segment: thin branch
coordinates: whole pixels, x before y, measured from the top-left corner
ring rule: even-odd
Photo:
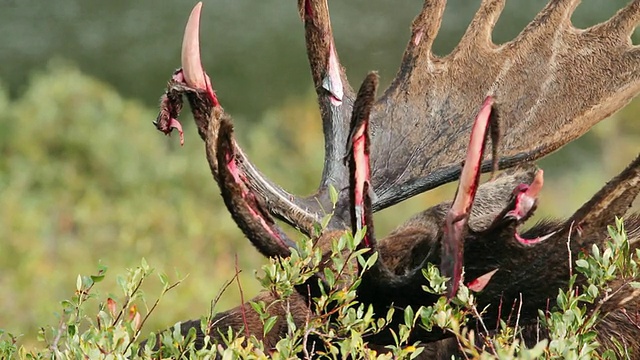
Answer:
[[[54,354],[58,354],[59,353],[58,344],[60,340],[62,334],[66,329],[66,323],[65,325],[63,318],[62,320],[61,318],[60,323],[55,336],[49,348]]]
[[[637,317],[637,313],[636,315],[636,319],[634,319],[630,316],[626,310],[626,308],[621,308],[620,310],[623,314],[636,328],[640,329],[640,322],[639,324]]]
[[[571,246],[570,246],[573,229],[574,222],[573,220],[570,224],[569,232],[567,238],[567,243],[566,241],[568,253],[569,267],[569,271],[570,279],[573,275],[573,264]]]
[[[177,282],[164,289],[159,297],[155,301],[151,308],[147,312],[140,324],[136,329],[133,338],[125,348],[124,352],[126,352],[131,345],[136,342],[140,334],[141,334],[141,330],[151,314],[157,307],[162,298],[166,293],[179,285],[183,281],[177,281]]]
[[[518,309],[516,317],[516,321],[514,329],[514,339],[517,331],[518,331],[519,323],[521,315],[521,311],[523,303],[522,293],[520,293],[519,296],[519,302]]]
[[[245,333],[247,337],[250,337],[251,332],[249,328],[248,322],[246,316],[245,300],[244,299],[243,291],[238,275],[240,271],[239,269],[237,252],[235,255],[235,262],[236,282],[238,286],[240,296],[241,304],[240,308],[243,322],[245,329]]]

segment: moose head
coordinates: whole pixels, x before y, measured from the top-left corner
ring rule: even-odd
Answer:
[[[317,239],[316,246],[322,249],[346,232],[365,232],[359,248],[377,251],[381,258],[363,274],[357,299],[382,313],[390,306],[429,305],[438,298],[424,292],[422,269],[429,263],[439,264],[441,272],[450,278],[447,295],[452,298],[461,282],[478,292],[479,304],[490,306],[484,317],[493,321],[500,316],[491,304],[523,298],[521,325],[534,325],[538,311],[569,282],[568,253],[575,257],[583,248],[606,241],[606,226],[625,213],[640,190],[640,156],[567,220],[540,223],[520,235],[518,229],[535,211],[538,193],[543,185],[543,172],[530,163],[586,133],[593,125],[612,114],[640,92],[640,48],[631,44],[630,37],[640,19],[640,0],[633,1],[607,21],[584,30],[575,28],[569,20],[579,0],[551,0],[521,33],[509,43],[497,45],[491,41],[492,30],[504,6],[505,0],[484,0],[460,42],[450,54],[440,58],[430,51],[445,9],[445,0],[427,0],[411,27],[411,36],[397,75],[380,97],[376,97],[378,82],[376,73],[368,74],[357,93],[352,88],[340,63],[333,38],[327,0],[299,0],[298,6],[305,29],[307,52],[322,119],[325,143],[324,167],[318,190],[305,198],[291,194],[265,177],[248,158],[233,136],[232,120],[224,110],[200,61],[199,32],[201,2],[194,7],[187,24],[182,47],[182,66],[169,81],[155,126],[167,135],[175,128],[184,136],[178,119],[184,95],[190,104],[200,137],[204,140],[208,163],[229,212],[247,238],[267,257],[287,257],[296,245],[275,222],[276,218]],[[377,240],[373,228],[372,213],[456,179],[459,185],[452,202],[438,204],[418,214],[383,239]],[[288,300],[296,321],[304,321],[310,310],[308,304],[323,276],[318,273]],[[448,357],[455,349],[442,332],[415,331],[414,339],[432,342],[431,353]],[[629,292],[626,297],[608,302],[608,312],[638,308],[638,293]],[[218,328],[243,326],[238,308],[219,315]],[[640,216],[629,215],[628,222],[634,248],[639,245]],[[284,319],[263,339],[269,347],[283,335]],[[327,208],[335,212],[321,235],[313,231]],[[614,315],[600,325],[604,329],[621,329],[624,318]],[[510,169],[482,185],[479,180],[480,172]],[[640,339],[640,328],[636,325],[622,334],[629,339]],[[371,344],[383,346],[389,342],[387,333],[371,338]],[[484,160],[486,142],[491,138],[492,158]],[[334,207],[329,193],[332,185],[340,192]],[[265,302],[276,301],[272,294],[258,295]],[[183,328],[198,327],[200,322],[186,322]],[[574,239],[567,249],[566,238]],[[637,353],[640,343],[633,341]]]

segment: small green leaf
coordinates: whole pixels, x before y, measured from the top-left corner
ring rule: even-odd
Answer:
[[[576,261],[576,266],[582,268],[587,269],[589,268],[589,264],[587,260],[583,259],[580,259]]]
[[[76,285],[76,289],[79,293],[82,289],[83,281],[82,282],[82,277],[80,274],[77,276]]]
[[[167,288],[169,283],[168,278],[168,276],[164,273],[158,273],[159,279],[164,288]]]
[[[329,287],[329,288],[333,288],[335,284],[335,275],[332,270],[333,269],[328,268],[324,268],[324,272],[325,280],[326,280]]]
[[[91,275],[90,277],[94,284],[100,282],[104,279],[105,275]]]
[[[67,327],[67,334],[71,337],[75,336],[75,335],[77,332],[77,327],[73,324],[68,324]]]
[[[322,231],[322,229],[326,229],[328,226],[328,225],[331,220],[332,216],[332,214],[326,214],[321,220],[321,230],[319,231]]]
[[[266,320],[264,324],[264,328],[263,335],[265,336],[268,334],[275,324],[277,320],[277,316],[272,316]]]
[[[378,258],[378,252],[374,252],[367,260],[364,266],[363,265],[363,270],[370,269],[376,262]]]
[[[331,202],[334,208],[335,208],[336,204],[337,204],[339,195],[337,189],[331,184],[329,184],[328,188]]]
[[[256,313],[261,314],[263,314],[265,311],[265,304],[263,301],[253,302],[255,301],[250,301],[249,303],[250,305]]]
[[[412,328],[413,324],[414,314],[415,316],[413,309],[410,307],[412,306],[407,306],[404,311],[404,323],[407,327]]]

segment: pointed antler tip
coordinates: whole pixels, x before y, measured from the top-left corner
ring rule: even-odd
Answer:
[[[198,2],[194,7],[190,15],[185,29],[182,46],[181,58],[185,81],[190,86],[201,89],[206,89],[207,87],[203,69],[201,64],[199,38],[200,17],[202,6],[202,2]]]

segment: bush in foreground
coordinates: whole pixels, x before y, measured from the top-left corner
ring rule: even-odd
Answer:
[[[616,353],[626,353],[620,344],[618,349],[602,349],[595,340],[595,326],[601,319],[600,307],[623,287],[640,288],[638,265],[640,250],[632,251],[621,220],[609,230],[610,239],[601,247],[594,246],[589,255],[576,260],[574,269],[587,279],[586,286],[560,290],[554,307],[548,312],[540,311],[541,325],[549,331],[550,338],[541,341],[532,348],[526,348],[519,339],[519,329],[503,325],[499,331],[487,333],[482,345],[478,345],[475,334],[464,327],[465,320],[478,314],[473,295],[464,286],[453,301],[448,303],[443,296],[434,306],[404,309],[404,322],[394,334],[395,344],[388,347],[388,353],[379,353],[367,347],[365,335],[381,331],[390,320],[393,310],[386,314],[373,314],[371,309],[357,302],[355,292],[359,282],[349,275],[356,272],[355,261],[360,261],[365,270],[372,262],[364,263],[360,253],[354,250],[361,236],[345,236],[335,242],[333,260],[336,272],[325,271],[327,285],[322,296],[314,301],[318,311],[300,328],[288,320],[289,336],[279,341],[275,349],[267,349],[254,337],[228,331],[225,343],[205,349],[195,349],[195,330],[185,335],[181,333],[179,324],[159,335],[159,350],[153,350],[156,344],[156,334],[140,334],[142,326],[154,312],[163,296],[178,286],[182,280],[171,282],[165,274],[157,275],[163,289],[157,298],[149,302],[143,291],[143,285],[154,272],[143,258],[140,266],[117,278],[121,293],[118,298],[102,298],[96,289],[106,274],[107,268],[101,265],[94,276],[78,276],[74,296],[62,302],[58,323],[41,329],[39,339],[43,346],[38,349],[28,349],[20,345],[20,337],[0,329],[0,358],[41,359],[107,359],[146,358],[205,359],[217,356],[224,358],[267,358],[280,359],[311,356],[305,348],[308,337],[312,334],[328,345],[322,354],[325,358],[383,359],[416,357],[421,353],[420,343],[407,343],[410,331],[415,326],[445,328],[453,334],[470,358],[525,359],[539,358],[562,359],[616,358]],[[293,291],[293,285],[302,283],[317,270],[321,258],[308,241],[300,244],[300,250],[288,259],[272,261],[263,267],[264,276],[258,278],[265,289],[280,294],[284,298]],[[431,266],[423,272],[431,284],[425,291],[443,293],[445,281],[435,267]],[[263,318],[265,334],[276,321],[266,314]],[[265,315],[265,303],[254,303],[251,307]],[[202,327],[206,328],[211,317],[202,317]],[[139,343],[144,338],[151,339],[143,347]],[[611,288],[612,280],[616,280],[617,288]],[[577,278],[575,274],[569,284]]]

